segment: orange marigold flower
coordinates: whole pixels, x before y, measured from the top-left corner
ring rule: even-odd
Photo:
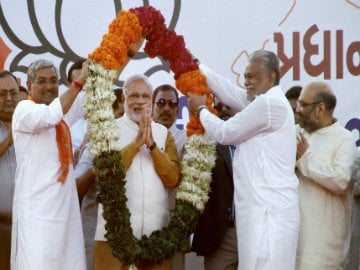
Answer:
[[[200,135],[204,133],[205,131],[199,119],[192,115],[190,115],[189,121],[186,126],[187,128],[187,135],[188,137],[195,134]]]
[[[129,46],[140,38],[142,31],[142,27],[140,26],[138,17],[134,14],[132,12],[120,11],[117,16],[109,26],[109,33],[111,33],[122,38],[127,46]]]
[[[99,47],[94,50],[88,57],[104,67],[106,69],[118,69],[126,63],[127,57],[127,53],[132,43],[136,42],[140,39],[142,31],[142,27],[140,26],[138,17],[132,12],[120,11],[117,16],[112,22],[109,26],[108,33],[104,35],[101,43]]]
[[[103,37],[103,39],[101,43],[101,47],[106,48],[108,48],[112,53],[113,57],[115,57],[121,65],[124,65],[126,61],[127,54],[128,48],[122,38],[117,36],[113,34],[108,34]]]
[[[95,49],[93,53],[89,54],[89,58],[94,60],[97,63],[104,67],[104,68],[109,70],[113,69],[117,69],[120,65],[119,66],[119,61],[113,55],[113,54],[109,48],[105,47],[99,47]]]
[[[176,80],[176,87],[183,93],[181,94],[187,95],[187,91],[198,95],[209,94],[211,93],[211,91],[207,86],[206,81],[206,77],[202,74],[200,70],[196,70],[190,71],[183,74]]]

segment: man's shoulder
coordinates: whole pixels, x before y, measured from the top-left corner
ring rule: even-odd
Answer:
[[[343,136],[352,137],[352,133],[347,129],[341,125],[340,124],[337,120],[335,123],[330,126],[332,131],[337,133],[339,134],[343,134]]]

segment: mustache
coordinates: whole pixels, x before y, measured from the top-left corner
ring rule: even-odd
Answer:
[[[164,113],[160,114],[160,117],[170,117],[172,116],[168,113]]]
[[[12,101],[8,101],[10,102],[6,102],[2,105],[5,107],[15,107],[16,105],[16,103]]]

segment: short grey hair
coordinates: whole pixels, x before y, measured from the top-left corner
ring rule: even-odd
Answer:
[[[270,51],[264,50],[257,50],[249,55],[248,60],[249,62],[253,62],[260,61],[262,66],[265,71],[274,72],[275,72],[276,77],[274,85],[278,85],[280,81],[280,75],[279,60],[276,54]]]
[[[53,62],[49,60],[41,59],[39,60],[37,60],[31,63],[27,71],[27,80],[31,82],[34,82],[36,77],[36,74],[37,70],[48,67],[50,67],[54,68],[57,78],[59,78],[59,72],[57,68],[55,67]]]
[[[127,93],[127,91],[130,85],[136,81],[143,81],[151,90],[151,92],[153,92],[153,88],[151,83],[147,76],[146,76],[142,74],[137,74],[130,76],[124,83],[123,90],[124,88],[124,95],[128,94]]]

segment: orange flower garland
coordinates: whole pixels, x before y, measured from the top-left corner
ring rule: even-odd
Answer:
[[[212,106],[212,99],[210,96],[211,91],[207,86],[206,82],[206,78],[199,69],[191,71],[182,74],[176,81],[176,86],[185,96],[189,92],[199,95],[207,94],[207,105],[213,113],[217,113]],[[200,120],[196,116],[191,115],[189,121],[187,125],[187,132],[188,136],[195,134],[203,134],[205,131],[201,124]]]
[[[95,49],[88,57],[108,70],[116,70],[125,65],[127,58],[127,53],[129,48],[131,44],[137,41],[141,38],[142,28],[139,23],[138,17],[132,12],[120,11],[118,15],[109,26],[108,34],[104,35],[100,46]]]
[[[93,53],[89,54],[89,58],[109,70],[114,69],[118,69],[126,64],[128,53],[131,44],[139,40],[143,34],[148,41],[145,47],[145,51],[152,57],[159,55],[163,55],[170,63],[171,69],[175,72],[176,86],[183,95],[187,96],[187,91],[199,95],[208,94],[207,104],[211,112],[216,113],[212,106],[212,101],[210,95],[211,92],[206,83],[206,79],[199,69],[197,64],[193,62],[190,54],[186,49],[182,36],[177,35],[174,31],[167,29],[164,23],[164,20],[160,12],[149,6],[132,9],[128,12],[124,11],[120,11],[118,15],[109,26],[108,32],[103,38],[100,47],[96,48]],[[188,136],[195,134],[203,134],[204,130],[199,120],[195,116],[191,115],[187,127],[187,132]]]

